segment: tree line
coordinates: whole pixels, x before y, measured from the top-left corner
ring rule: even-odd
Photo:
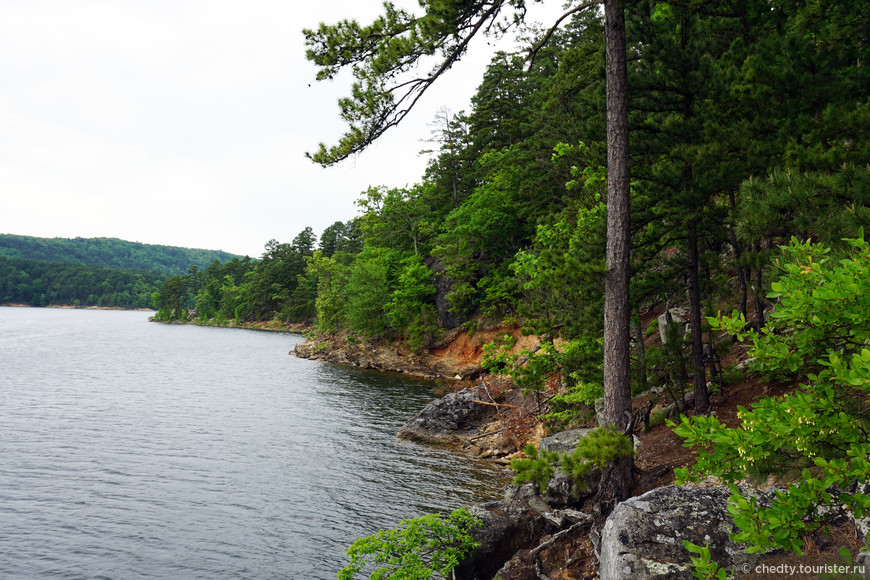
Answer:
[[[152,295],[158,291],[168,277],[185,273],[192,268],[204,267],[215,260],[229,260],[237,257],[227,252],[145,244],[112,238],[42,238],[0,233],[0,304],[23,304],[33,306],[92,306],[122,308],[152,308]]]

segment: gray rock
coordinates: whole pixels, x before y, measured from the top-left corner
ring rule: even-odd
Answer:
[[[727,510],[729,491],[725,486],[703,489],[671,485],[659,488],[620,503],[607,519],[602,532],[600,550],[600,580],[644,580],[689,579],[693,577],[690,561],[691,554],[683,546],[684,539],[699,545],[710,545],[712,559],[727,569],[747,563],[754,566],[756,556],[745,554],[744,547],[733,542],[728,536],[736,530]],[[745,493],[761,497],[761,493],[746,488]]]
[[[569,453],[575,450],[578,442],[584,437],[594,430],[590,428],[584,428],[565,431],[560,432],[548,437],[542,438],[540,442],[540,450],[550,452]]]
[[[548,483],[544,499],[552,506],[578,506],[597,493],[601,475],[601,469],[592,469],[582,482],[576,481],[558,468]]]
[[[471,388],[448,394],[439,399],[430,402],[398,431],[397,438],[432,443],[450,443],[463,441],[470,432],[474,432],[488,417],[494,413],[493,407],[477,403],[475,392]]]
[[[678,327],[678,335],[685,336],[689,330],[689,326],[686,319],[688,316],[688,309],[684,307],[680,307],[670,309],[658,317],[658,327],[660,335],[661,344],[666,344],[669,331],[671,324]],[[668,314],[670,314],[671,322],[668,321]]]
[[[484,525],[473,531],[473,536],[481,545],[454,570],[455,580],[491,580],[503,565],[521,550],[528,550],[537,546],[541,537],[559,531],[562,521],[569,521],[570,514],[554,517],[552,510],[536,493],[533,484],[526,484],[522,486],[508,486],[503,500],[475,506],[469,509],[470,513],[482,521]]]
[[[859,577],[865,580],[870,580],[870,551],[865,551],[859,553],[856,557],[854,562],[854,566],[861,567],[860,572],[859,570],[860,576]]]

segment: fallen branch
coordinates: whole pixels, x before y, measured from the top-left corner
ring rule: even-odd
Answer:
[[[481,375],[480,380],[482,385],[486,393],[486,394],[493,403],[495,403],[495,399],[492,396],[488,389],[485,379]]]
[[[519,405],[513,405],[505,403],[498,403],[483,401],[475,399],[472,399],[472,402],[491,406],[500,407],[517,408]]]
[[[578,530],[591,526],[594,519],[590,516],[573,524],[568,528],[557,533],[549,540],[534,548],[530,553],[534,560],[536,574],[540,580],[554,580],[542,572],[539,556],[540,552],[550,547],[562,538]]]

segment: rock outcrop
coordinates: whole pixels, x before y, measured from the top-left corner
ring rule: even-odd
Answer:
[[[602,531],[600,547],[600,580],[668,580],[693,578],[693,572],[689,565],[691,555],[683,546],[684,539],[699,545],[709,545],[712,559],[727,570],[734,566],[739,569],[745,564],[754,565],[754,556],[746,554],[744,548],[731,540],[728,536],[736,530],[727,510],[729,491],[727,487],[721,486],[705,489],[672,485],[655,489],[618,504],[607,520]],[[763,504],[764,496],[759,492],[746,487],[743,493],[755,495]]]
[[[298,357],[360,367],[366,369],[374,369],[391,372],[398,372],[433,378],[438,376],[420,357],[397,345],[383,344],[374,344],[366,342],[356,342],[344,339],[340,341],[340,348],[329,341],[305,341],[296,344],[292,353]]]
[[[566,430],[547,437],[542,438],[539,447],[541,451],[565,453],[573,452],[576,448],[579,441],[593,431],[593,428],[579,428],[581,429]]]
[[[661,344],[666,344],[671,333],[671,326],[678,327],[674,334],[679,337],[684,337],[690,332],[691,328],[687,321],[688,315],[688,308],[682,307],[671,308],[659,316],[657,320]]]
[[[474,389],[463,389],[430,402],[398,431],[397,438],[427,443],[461,443],[477,432],[479,427],[491,419],[495,414],[494,407],[479,403]]]
[[[504,499],[472,507],[469,511],[485,524],[473,532],[475,538],[481,545],[454,570],[456,580],[490,580],[497,577],[503,580],[518,580],[529,577],[538,578],[530,575],[538,567],[550,565],[544,551],[572,533],[581,531],[591,525],[591,517],[573,509],[555,509],[537,494],[532,483],[521,486],[507,486]]]
[[[520,487],[508,486],[503,500],[488,503],[472,507],[469,511],[483,522],[483,526],[474,532],[475,539],[481,545],[454,570],[456,580],[491,580],[504,563],[520,550],[532,548],[536,546],[540,537],[558,529],[546,515],[553,510],[535,493],[533,486],[527,485]]]

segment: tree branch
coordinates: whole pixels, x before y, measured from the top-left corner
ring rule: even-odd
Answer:
[[[592,6],[601,4],[603,0],[591,0],[571,9],[558,18],[551,28],[549,29],[540,42],[533,46],[527,58],[529,62],[527,72],[533,65],[538,52],[544,47],[558,28],[562,21],[572,15],[580,12]]]

